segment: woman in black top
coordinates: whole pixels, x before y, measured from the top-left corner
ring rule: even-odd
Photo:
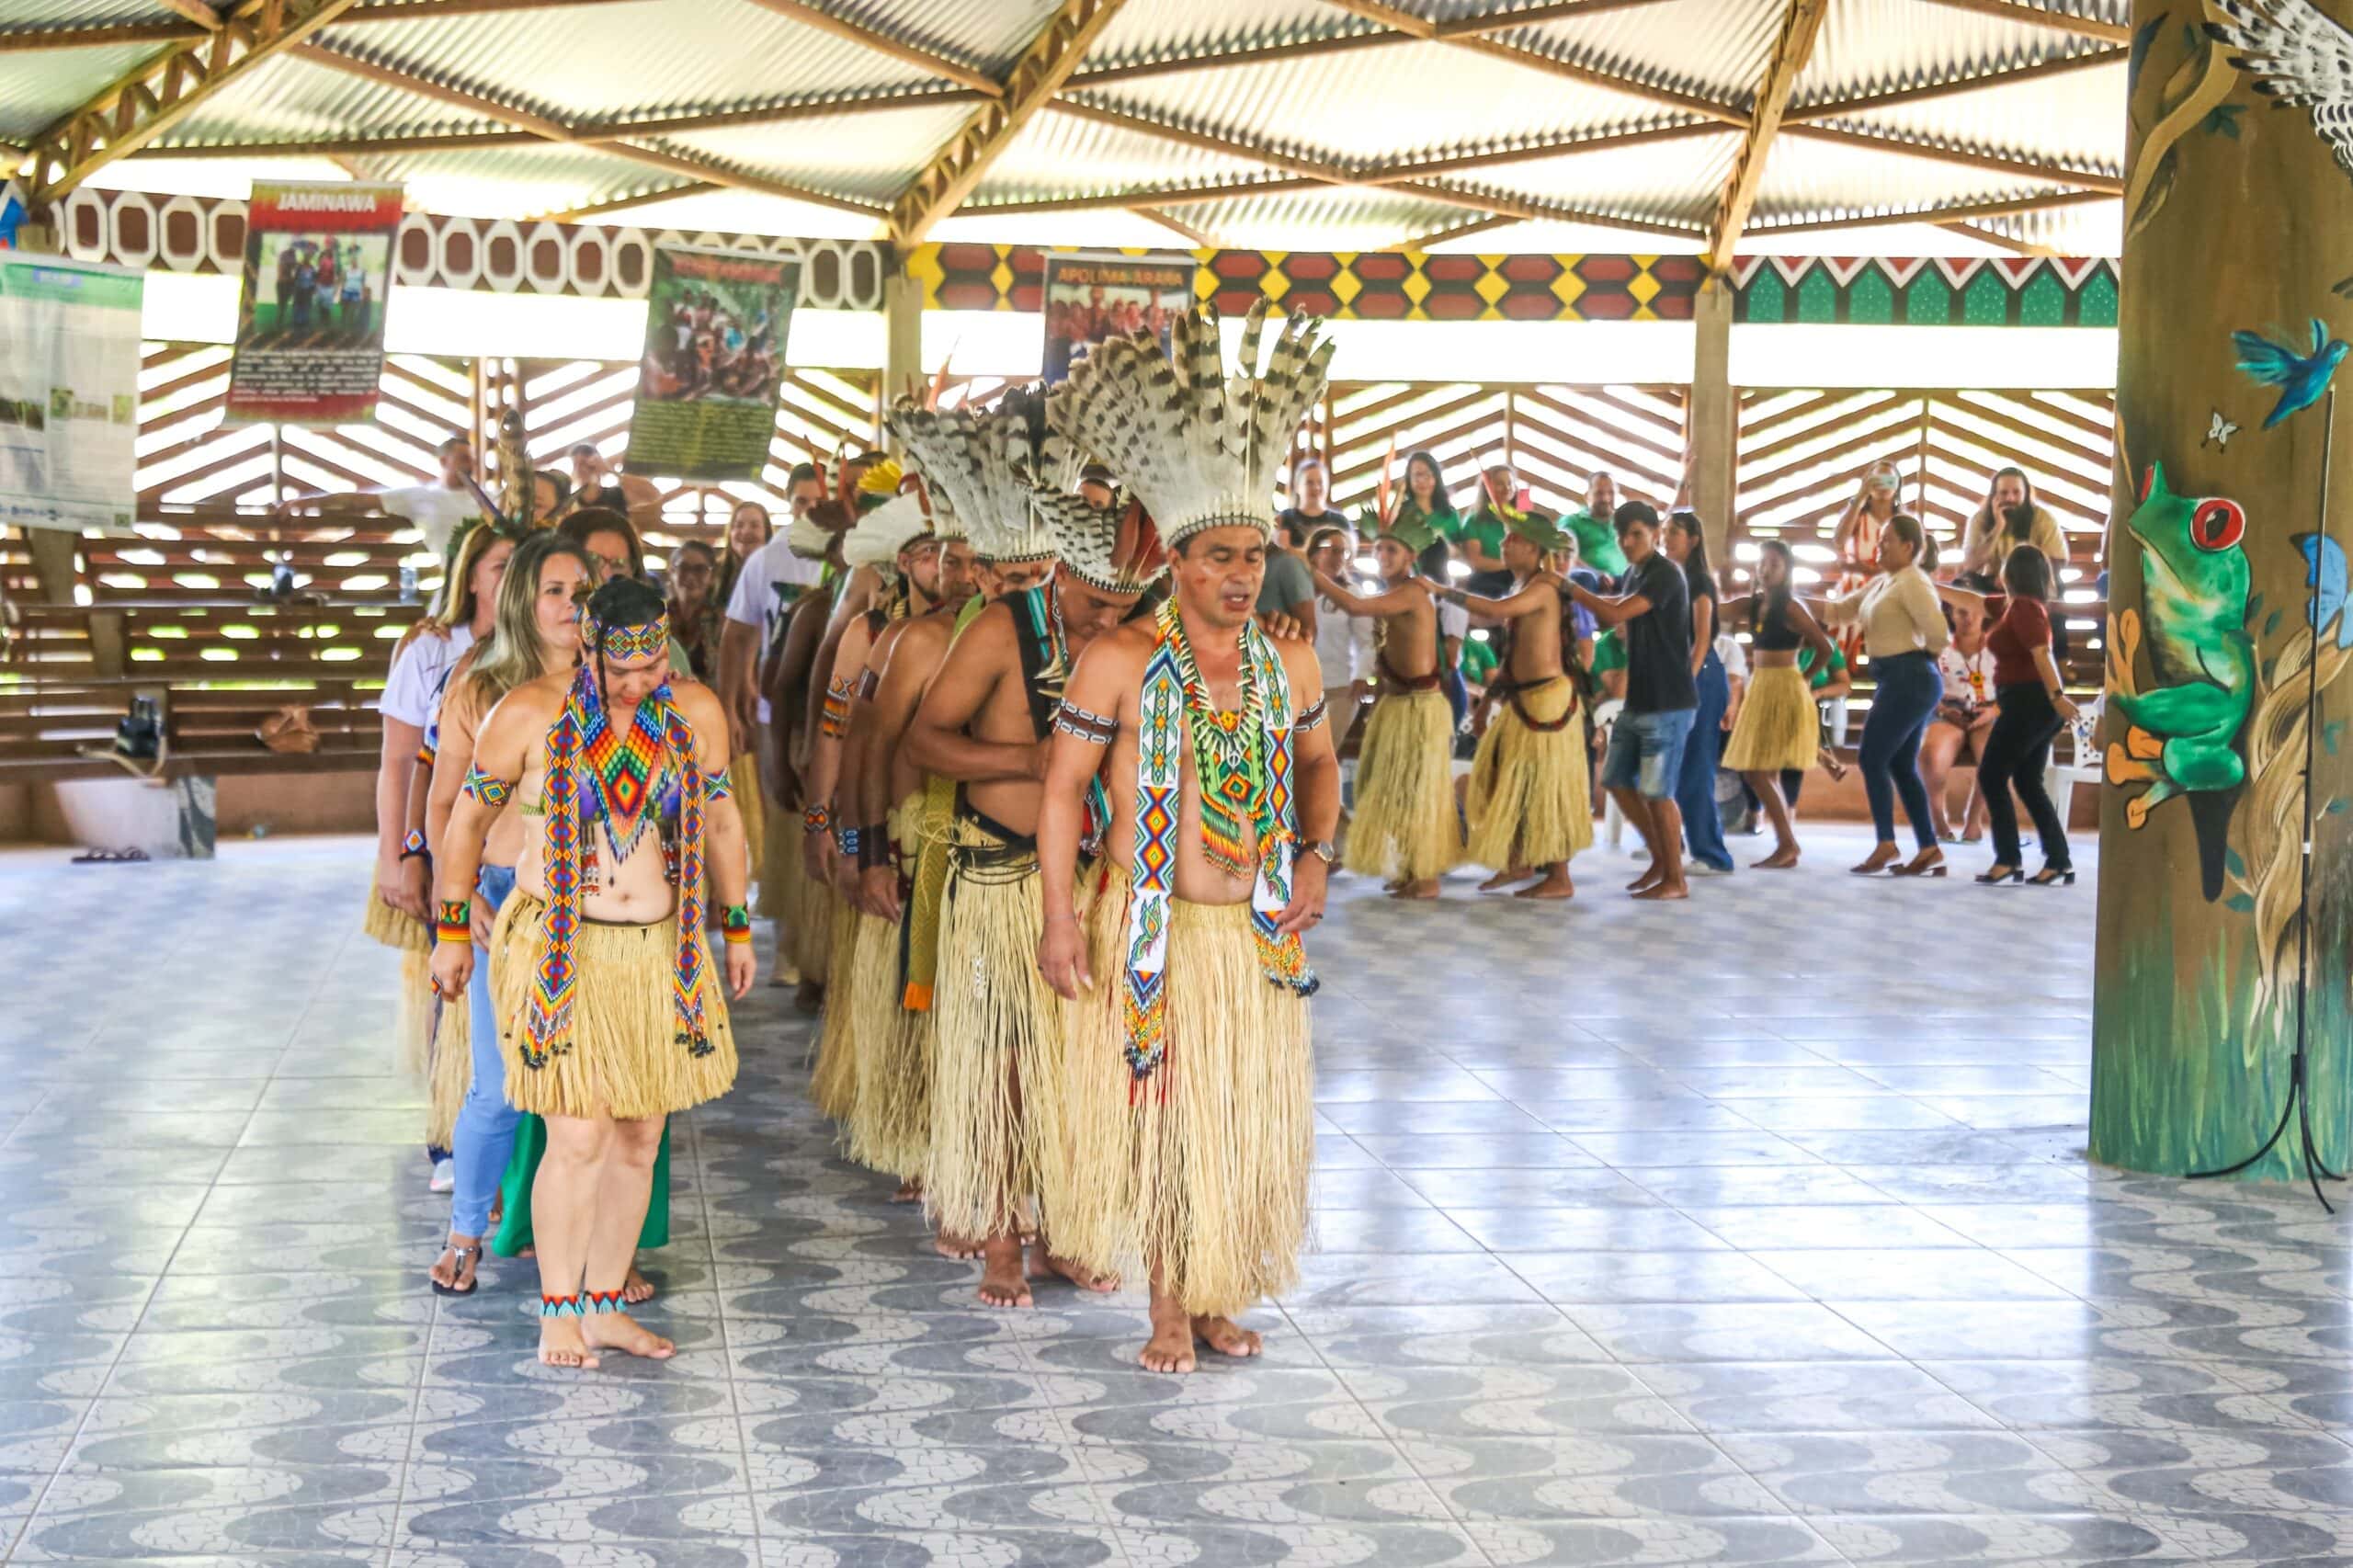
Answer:
[[[1717,629],[1717,589],[1708,557],[1702,524],[1694,513],[1680,509],[1669,515],[1663,537],[1665,551],[1684,572],[1688,590],[1691,630],[1691,667],[1699,701],[1675,790],[1691,859],[1725,874],[1733,869],[1733,858],[1724,843],[1715,793],[1715,778],[1722,740],[1722,722],[1729,702],[1729,683],[1724,667],[1713,646]]]

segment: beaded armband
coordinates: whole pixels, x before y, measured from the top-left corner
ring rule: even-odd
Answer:
[[[721,922],[723,939],[730,944],[747,944],[752,940],[751,917],[746,906],[732,903],[723,910]]]
[[[868,824],[859,834],[858,868],[862,869],[894,865],[894,847],[889,831],[883,824]]]
[[[1117,737],[1118,728],[1115,717],[1097,714],[1076,707],[1064,699],[1057,708],[1052,722],[1055,730],[1090,744],[1108,745]]]
[[[483,771],[478,765],[471,765],[461,789],[461,793],[493,808],[506,806],[513,796],[514,781],[498,778]]]
[[[856,698],[860,700],[871,700],[879,689],[880,675],[870,667],[861,673],[856,689]]]
[[[438,754],[435,746],[429,741],[421,744],[415,759],[420,765],[429,768],[435,765]]]
[[[820,735],[837,738],[845,734],[849,716],[849,705],[855,687],[850,680],[829,681],[821,710]]]
[[[1303,733],[1322,727],[1327,722],[1327,704],[1320,699],[1299,714],[1294,722],[1294,731]]]
[[[713,802],[731,798],[733,791],[732,778],[726,771],[704,775],[704,795],[707,802]]]
[[[846,858],[857,860],[862,852],[862,830],[856,826],[840,826],[834,829],[836,847],[839,853]]]
[[[427,851],[426,842],[422,830],[411,829],[404,836],[401,858],[426,857]]]
[[[827,807],[822,804],[813,803],[804,807],[801,819],[804,835],[826,832],[831,826],[831,813]]]
[[[437,902],[435,922],[437,941],[445,944],[472,944],[472,933],[470,900],[445,900]]]

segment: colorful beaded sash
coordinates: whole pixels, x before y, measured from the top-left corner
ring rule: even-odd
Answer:
[[[547,742],[549,756],[544,801],[547,904],[542,922],[543,949],[528,1006],[519,1052],[526,1067],[536,1069],[567,1048],[577,997],[578,973],[573,949],[581,919],[583,868],[595,822],[610,809],[617,791],[613,781],[589,762],[590,735],[612,735],[594,671],[583,665]],[[631,719],[631,740],[646,733],[656,737],[641,770],[622,769],[622,776],[646,779],[675,773],[678,793],[677,941],[674,971],[675,1042],[698,1058],[713,1051],[705,1025],[704,990],[709,965],[703,932],[705,809],[710,780],[696,762],[693,733],[666,683],[646,698]],[[628,854],[610,817],[604,818],[620,858]],[[642,815],[627,835],[632,845],[642,824]],[[598,813],[584,822],[584,804]]]
[[[1165,1062],[1167,1047],[1165,1015],[1170,888],[1178,850],[1183,745],[1188,709],[1209,705],[1173,599],[1157,611],[1158,642],[1145,670],[1140,697],[1135,834],[1124,1012],[1132,1096]],[[1244,771],[1259,784],[1245,803],[1240,830],[1255,869],[1251,906],[1261,966],[1268,981],[1302,996],[1312,994],[1317,983],[1297,935],[1278,936],[1275,921],[1289,902],[1296,824],[1291,784],[1292,710],[1289,678],[1271,640],[1254,623],[1242,631],[1245,707],[1254,722],[1234,732],[1252,755]],[[1204,840],[1211,834],[1208,806],[1215,770],[1233,762],[1198,722],[1192,727],[1192,749],[1201,792]],[[1218,860],[1220,846],[1211,840],[1205,846]]]

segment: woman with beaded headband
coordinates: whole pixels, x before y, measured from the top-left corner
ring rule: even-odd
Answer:
[[[1213,309],[1177,317],[1166,357],[1150,338],[1112,339],[1089,354],[1049,411],[1059,434],[1113,465],[1170,541],[1174,594],[1151,616],[1097,636],[1074,664],[1049,747],[1037,835],[1043,924],[1037,952],[1041,977],[1066,1003],[1064,1165],[1043,1195],[1055,1250],[1097,1275],[1142,1276],[1150,1283],[1152,1334],[1138,1360],[1152,1371],[1190,1371],[1199,1342],[1225,1356],[1256,1356],[1262,1342],[1233,1315],[1294,1283],[1305,1231],[1314,1134],[1307,995],[1315,988],[1300,937],[1322,920],[1339,778],[1311,645],[1272,641],[1253,618],[1271,530],[1271,484],[1327,374],[1330,354],[1305,316],[1290,317],[1258,371],[1267,306],[1259,303],[1241,334],[1241,370],[1227,375]],[[1089,801],[1100,778],[1108,805],[1099,885],[1083,929],[1074,895]]]
[[[623,1288],[649,1199],[652,1172],[667,1116],[727,1093],[737,1067],[727,1003],[747,992],[755,974],[741,824],[726,779],[726,716],[709,687],[669,680],[669,632],[662,595],[635,579],[614,579],[592,595],[581,621],[583,664],[576,672],[556,671],[510,690],[486,716],[451,822],[437,886],[436,981],[448,994],[468,983],[475,963],[469,897],[490,829],[509,799],[525,824],[513,892],[495,919],[488,946],[508,1102],[545,1119],[549,1147],[531,1194],[541,1287],[541,1360],[551,1365],[596,1366],[600,1349],[664,1359],[674,1348],[624,1312]],[[723,970],[715,964],[702,920],[705,865],[723,903]]]

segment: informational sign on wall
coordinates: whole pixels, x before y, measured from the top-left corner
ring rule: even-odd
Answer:
[[[1090,347],[1112,337],[1148,332],[1166,347],[1174,319],[1192,306],[1196,264],[1190,256],[1050,256],[1046,259],[1044,291],[1045,341],[1042,373],[1049,383],[1065,380],[1074,360]]]
[[[785,338],[800,286],[801,262],[789,256],[668,246],[655,247],[641,377],[624,462],[628,472],[706,481],[758,480],[767,466],[782,384]]]
[[[226,412],[227,421],[327,426],[373,420],[383,366],[385,307],[393,243],[404,214],[401,185],[256,182],[249,200],[242,296]]]
[[[133,519],[143,274],[131,268],[12,252],[0,255],[0,524],[73,529],[129,528]]]

